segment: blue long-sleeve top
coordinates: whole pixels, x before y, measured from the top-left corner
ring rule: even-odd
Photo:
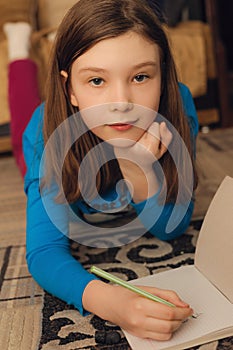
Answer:
[[[70,249],[70,240],[68,235],[64,233],[67,228],[58,227],[49,216],[43,202],[39,186],[40,184],[40,174],[39,169],[44,146],[42,129],[44,110],[44,106],[40,105],[35,111],[23,135],[23,143],[24,155],[27,167],[27,172],[25,176],[25,190],[27,197],[27,216],[26,255],[29,271],[40,286],[52,294],[73,305],[84,315],[86,314],[82,304],[82,297],[84,290],[88,283],[96,277],[88,272],[82,266],[71,254]],[[147,214],[140,219],[147,229],[147,223],[151,233],[155,236],[162,240],[169,240],[179,236],[184,233],[188,226],[192,215],[194,203],[192,199],[188,206],[183,218],[177,226],[169,233],[166,232],[166,225],[174,208],[174,204],[167,203],[163,206],[162,213],[160,204],[158,202],[158,194],[156,194],[147,201]],[[184,84],[179,84],[180,91],[186,116],[187,116],[194,141],[198,132],[198,120],[193,100],[189,90]],[[54,202],[54,212],[61,226],[66,225],[68,212],[66,206]],[[132,206],[140,216],[146,202],[136,203],[131,202]],[[84,211],[88,213],[89,207],[84,205],[80,200],[74,205],[78,212]],[[159,212],[161,213],[156,223],[151,225],[149,221],[153,214]],[[111,201],[111,193],[108,193],[108,200]],[[115,191],[112,195],[115,199]]]

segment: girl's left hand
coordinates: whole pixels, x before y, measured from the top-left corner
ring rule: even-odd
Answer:
[[[129,147],[114,147],[114,152],[116,157],[119,161],[120,166],[123,165],[125,160],[133,163],[140,167],[143,172],[146,173],[152,170],[152,166],[154,162],[161,158],[167,150],[170,143],[172,139],[172,134],[168,129],[165,122],[163,122],[160,124],[154,121],[149,128],[145,132],[139,140]]]
[[[140,202],[154,195],[159,190],[159,186],[155,172],[152,165],[165,154],[172,139],[172,135],[163,121],[161,124],[153,122],[149,128],[145,131],[140,139],[132,145],[128,147],[114,147],[114,151],[120,167],[123,176],[126,181],[130,192],[135,203]]]

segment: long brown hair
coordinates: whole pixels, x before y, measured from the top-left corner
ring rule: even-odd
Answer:
[[[159,46],[161,54],[162,90],[159,111],[177,130],[184,142],[190,154],[193,163],[194,183],[194,189],[197,181],[189,128],[183,109],[178,84],[176,71],[166,35],[162,25],[157,17],[145,0],[79,0],[67,13],[58,29],[52,53],[48,76],[46,94],[44,122],[44,140],[46,144],[56,128],[73,114],[78,112],[77,108],[71,105],[69,96],[70,76],[72,64],[76,59],[101,40],[122,35],[129,31],[133,31],[145,37]],[[65,157],[63,168],[60,169],[59,157],[62,152],[63,140],[56,140],[56,152],[50,151],[47,155],[46,179],[52,179],[60,179],[62,170],[62,185],[64,193],[69,203],[73,202],[81,197],[80,187],[77,180],[77,175],[84,156],[96,145],[101,145],[101,140],[89,130],[75,141]],[[175,201],[178,189],[178,176],[176,167],[168,151],[159,161],[163,169],[167,183],[167,201]],[[109,162],[102,161],[103,165],[97,175],[96,184],[98,191],[103,192],[113,185],[121,176],[117,160]],[[92,156],[89,162],[90,169],[97,167],[100,159],[106,158],[104,149],[99,146],[96,152],[92,152]],[[85,188],[89,189],[93,187],[93,179],[89,178],[87,173]],[[64,69],[68,74],[68,78],[65,82],[60,73]],[[71,130],[67,130],[67,134],[64,138],[69,136]]]

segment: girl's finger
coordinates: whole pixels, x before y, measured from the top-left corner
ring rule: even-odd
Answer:
[[[189,307],[176,307],[178,306],[173,307],[157,302],[144,298],[144,300],[141,300],[140,303],[141,309],[143,309],[143,312],[146,317],[148,317],[160,320],[169,321],[169,322],[174,321],[182,322],[186,319],[193,314],[193,310]]]
[[[190,305],[188,304],[182,300],[180,298],[176,292],[172,290],[167,290],[154,287],[149,287],[141,286],[140,288],[144,289],[151,293],[152,294],[156,295],[168,301],[169,301],[179,307],[187,307]]]
[[[171,335],[173,333],[181,326],[182,322],[183,321],[178,320],[170,321],[165,320],[161,320],[156,318],[147,317],[145,320],[144,324],[146,332],[149,332],[154,333],[156,329],[156,334],[166,335],[167,334]]]
[[[161,143],[161,147],[166,148],[166,151],[168,147],[172,140],[172,134],[167,127],[165,122],[162,122],[160,125],[160,133]]]
[[[170,339],[173,333],[181,326],[182,322],[178,320],[179,321],[170,321],[158,319],[151,317],[145,317],[142,324],[140,321],[137,325],[136,323],[137,335],[143,338],[147,338],[159,340],[166,340]]]
[[[160,127],[159,123],[155,122],[153,122],[150,126],[147,131],[147,134],[152,136],[156,138],[159,142],[161,138],[160,131]]]

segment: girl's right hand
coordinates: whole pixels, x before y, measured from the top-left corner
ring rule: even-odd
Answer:
[[[126,331],[141,338],[148,338],[158,340],[169,340],[172,335],[193,312],[189,305],[180,300],[178,296],[175,292],[151,287],[140,287],[145,290],[162,298],[176,305],[174,308],[148,299],[126,289],[122,287],[108,284],[96,280],[90,282],[85,289],[83,296],[83,306],[89,311],[94,313],[100,317],[109,321],[119,326]]]

